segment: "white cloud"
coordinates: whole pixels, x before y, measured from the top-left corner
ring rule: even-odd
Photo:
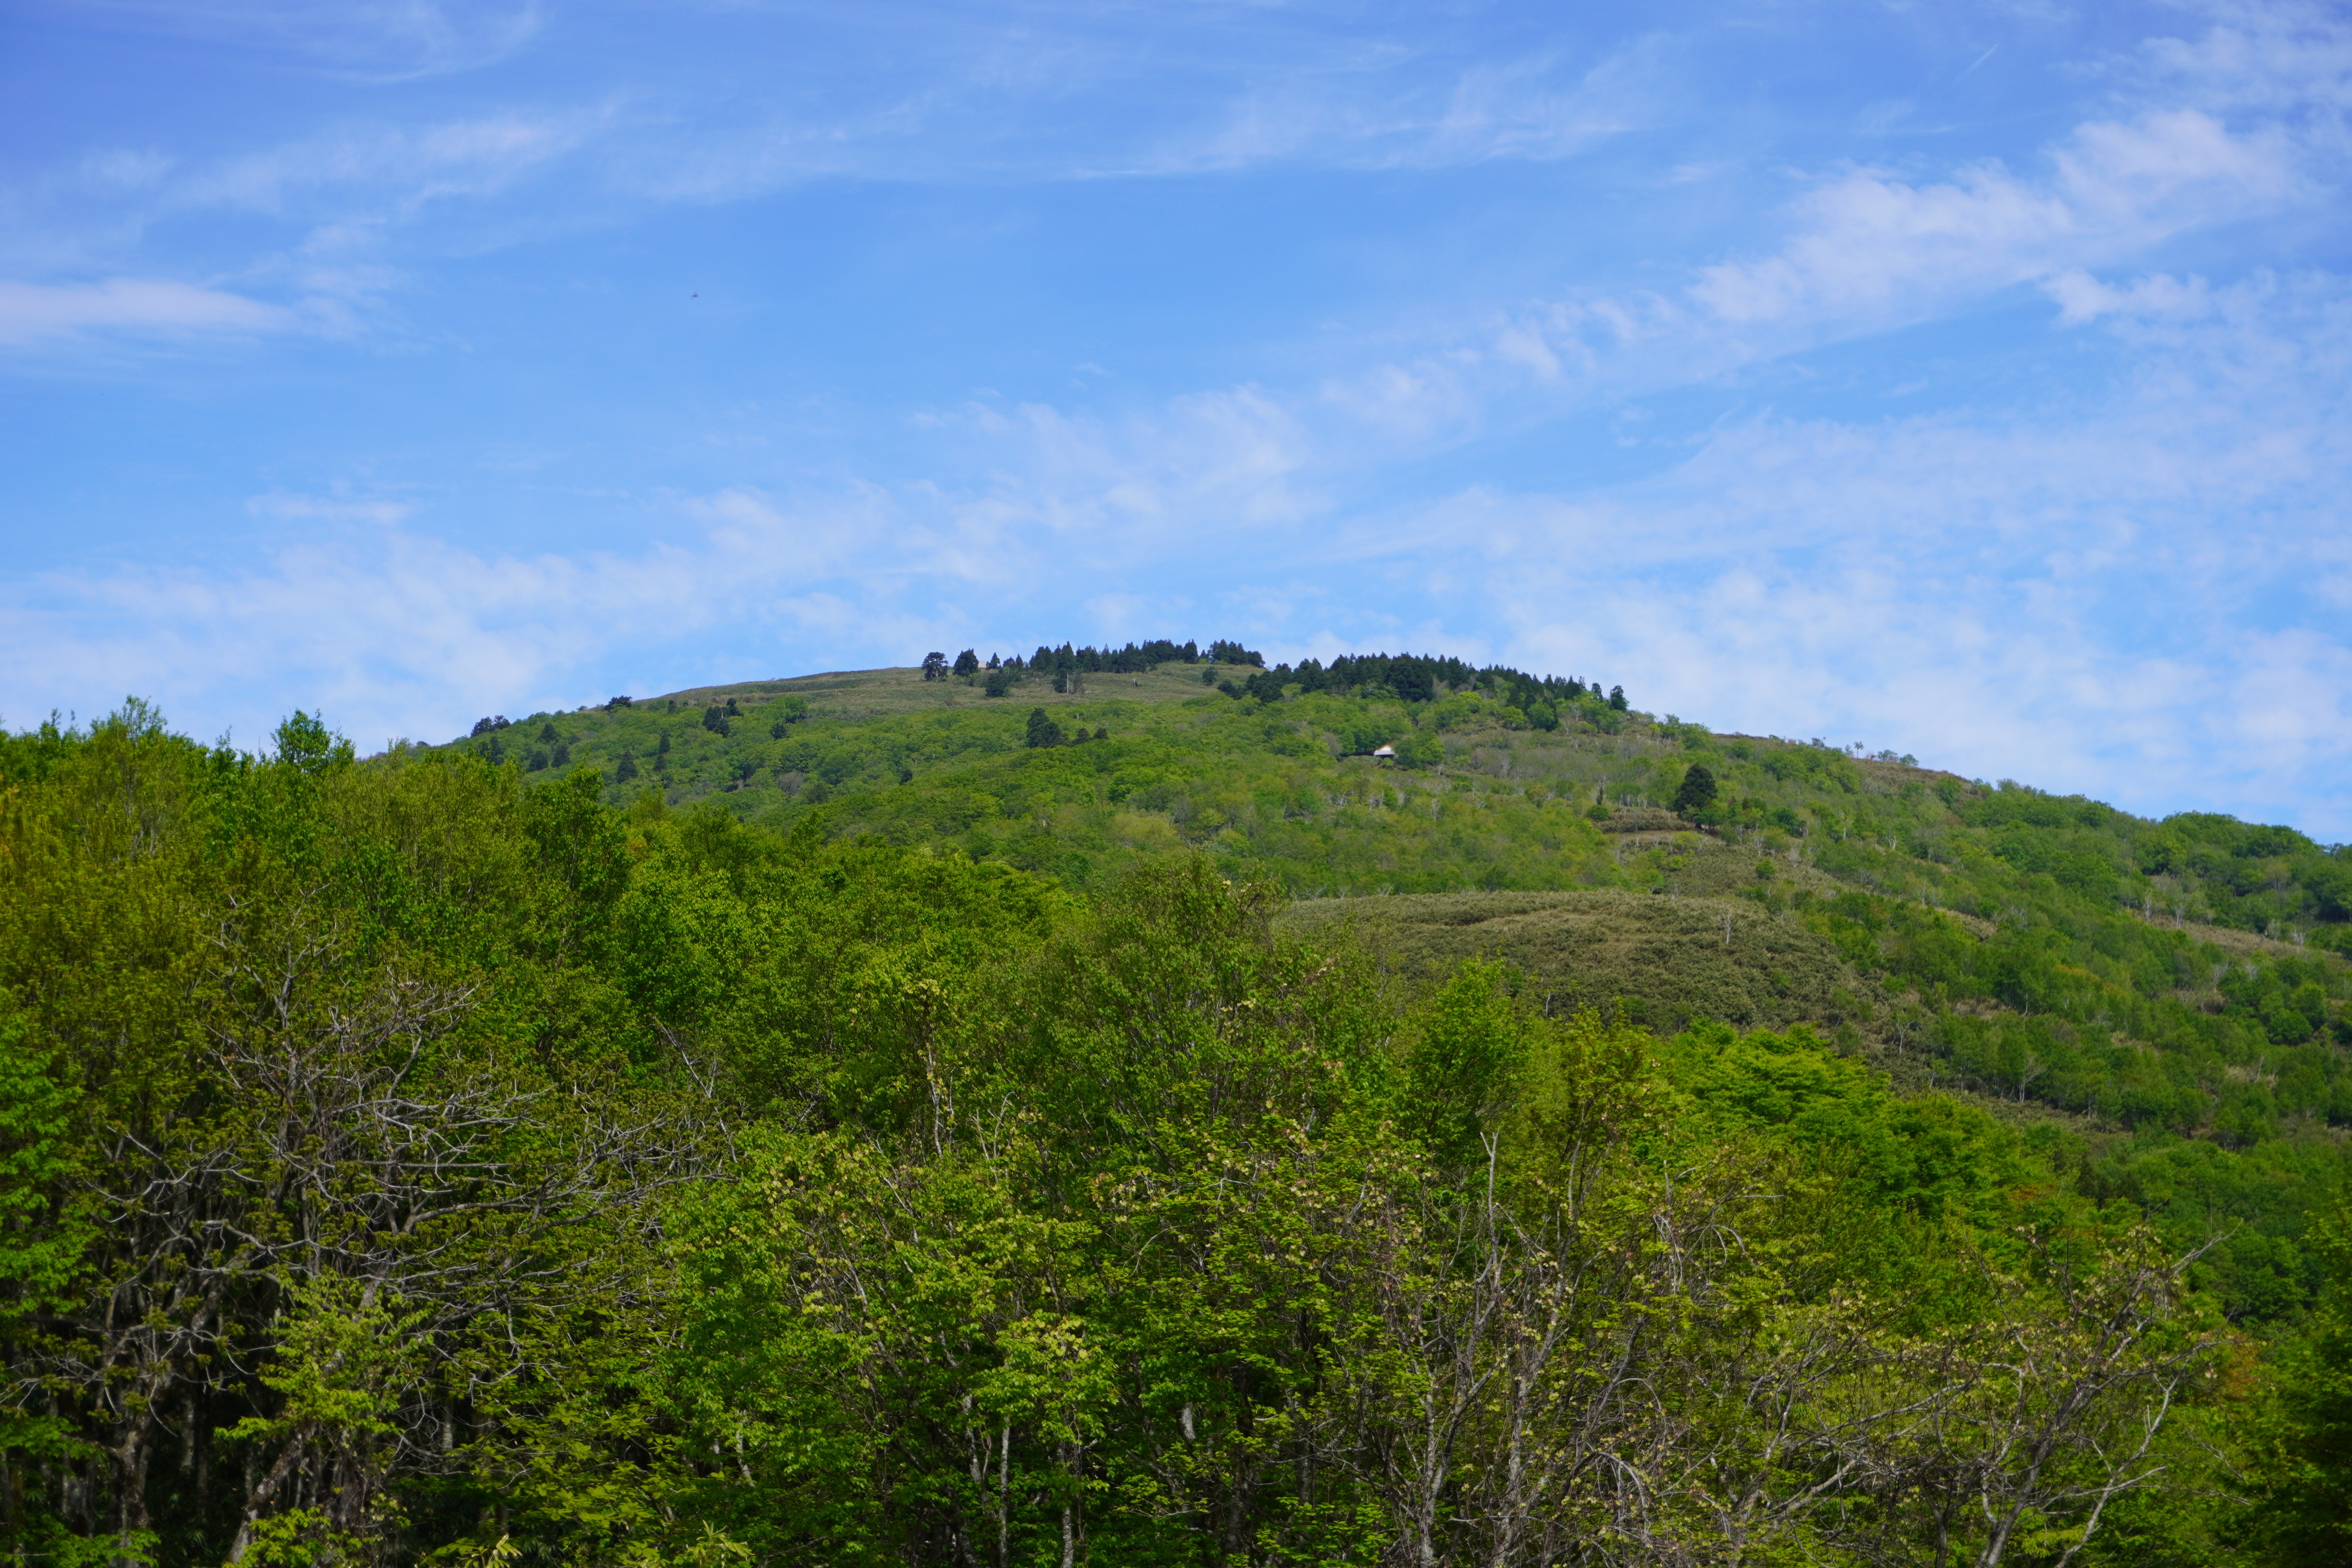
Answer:
[[[2161,274],[2147,276],[2120,289],[2102,282],[2083,270],[2075,268],[2043,280],[2042,288],[2062,308],[2061,321],[2070,325],[2095,321],[2105,315],[2187,321],[2202,317],[2210,311],[2213,303],[2205,279],[2194,276],[2183,280]]]
[[[2198,37],[2161,37],[2149,39],[2138,52],[2136,75],[2165,91],[2185,92],[2202,106],[2220,113],[2238,110],[2296,117],[2352,107],[2352,22],[2337,5],[2299,3],[2249,4],[2237,0],[2198,6],[2210,25]]]
[[[1582,68],[1556,51],[1543,51],[1434,71],[1418,49],[1337,47],[1328,57],[1299,59],[1238,96],[1223,110],[1222,123],[1186,127],[1144,155],[1112,164],[1120,172],[1160,174],[1233,169],[1270,163],[1317,163],[1371,168],[1440,168],[1497,161],[1556,162],[1655,121],[1672,68],[1670,41],[1655,35],[1638,37]]]
[[[246,334],[283,331],[296,325],[296,316],[286,309],[227,291],[164,279],[118,278],[94,283],[52,284],[0,281],[0,344],[20,344],[103,331],[161,335]]]
[[[186,171],[158,194],[167,208],[240,208],[283,216],[329,198],[341,212],[355,195],[369,208],[404,213],[436,198],[493,195],[579,148],[594,132],[603,116],[593,111],[555,116],[508,112],[408,128],[378,126],[310,138]]]
[[[536,0],[505,5],[484,4],[442,5],[431,0],[345,0],[326,7],[300,0],[80,0],[78,11],[131,28],[223,44],[248,51],[286,55],[341,72],[379,80],[429,77],[478,68],[510,56],[536,35],[545,17]]]
[[[399,523],[412,514],[415,509],[406,503],[383,500],[360,499],[339,495],[324,498],[278,491],[274,491],[249,499],[247,509],[255,515],[288,521],[315,521],[330,522],[364,521],[384,526]]]
[[[1915,185],[1874,170],[1853,171],[1812,192],[1797,205],[1798,228],[1778,253],[1754,261],[1726,261],[1703,268],[1691,297],[1720,321],[1737,325],[1822,320],[1880,322],[1913,318],[1956,297],[2109,263],[2188,227],[2243,216],[2273,205],[2304,187],[2286,139],[2268,130],[2236,136],[2200,110],[2151,112],[2128,122],[2087,122],[2053,152],[2053,170],[2042,179],[2023,178],[1991,162],[1962,170],[1944,182]]]

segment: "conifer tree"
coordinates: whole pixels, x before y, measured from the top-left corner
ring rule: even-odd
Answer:
[[[1048,747],[1065,744],[1064,734],[1059,726],[1049,717],[1042,707],[1034,709],[1027,721],[1025,744],[1031,747]]]
[[[1680,816],[1690,817],[1712,805],[1717,798],[1717,787],[1712,773],[1703,764],[1694,763],[1687,770],[1672,803],[1672,809]]]

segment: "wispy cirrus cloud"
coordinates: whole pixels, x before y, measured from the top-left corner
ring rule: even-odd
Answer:
[[[124,333],[183,339],[209,335],[246,335],[288,331],[299,324],[296,314],[282,307],[231,291],[166,279],[118,278],[86,283],[45,284],[0,280],[0,345],[19,345],[89,334]]]
[[[1968,167],[1946,181],[1914,184],[1875,171],[1853,172],[1814,190],[1798,203],[1796,229],[1778,253],[1759,259],[1719,262],[1703,269],[1690,297],[1716,320],[1737,326],[1832,319],[1874,325],[1915,318],[1952,300],[2130,255],[2182,229],[2250,216],[2305,189],[2292,146],[2275,128],[2237,134],[2200,110],[2180,109],[2149,113],[2130,122],[2086,122],[2051,153],[2052,171],[2041,179],[2021,178],[1993,163]]]
[[[0,345],[70,344],[75,339],[309,332],[351,337],[381,321],[380,307],[403,280],[402,269],[382,259],[398,249],[399,231],[438,203],[495,198],[564,160],[594,136],[596,114],[568,117],[505,113],[419,126],[351,128],[210,163],[123,148],[87,154],[66,187],[127,202],[85,234],[53,231],[39,247],[18,236],[16,270],[49,275],[0,281]],[[141,237],[160,226],[227,214],[267,218],[270,231],[255,235],[234,269],[235,286],[141,276],[102,276],[144,247]]]
[[[1161,174],[1289,163],[1321,163],[1357,168],[1437,169],[1498,161],[1548,162],[1574,156],[1631,130],[1653,123],[1681,93],[1675,44],[1664,35],[1651,35],[1610,49],[1597,58],[1557,46],[1501,60],[1434,63],[1414,51],[1353,48],[1244,89],[1202,121],[1185,124],[1108,166],[1122,172]]]
[[[388,526],[401,522],[413,514],[415,509],[408,502],[338,494],[323,497],[274,490],[248,500],[247,511],[257,517],[293,521],[320,521],[334,523],[362,521]]]
[[[355,198],[373,209],[403,212],[443,197],[495,195],[583,146],[604,117],[599,110],[541,115],[514,111],[409,127],[392,125],[356,128],[290,142],[273,148],[184,170],[163,183],[157,198],[166,208],[238,208],[283,216],[314,217],[321,203],[341,211]]]
[[[285,0],[80,0],[75,10],[115,26],[286,58],[325,70],[377,82],[456,74],[497,64],[528,44],[541,29],[547,15],[537,0],[515,4],[448,5],[434,0],[349,0],[329,7]]]
[[[1677,283],[1632,292],[1528,301],[1455,340],[1328,378],[1320,388],[1324,405],[1381,440],[1435,444],[1469,438],[1492,422],[1717,379],[1767,360],[1934,318],[2019,286],[2040,285],[2073,323],[2119,310],[2194,310],[2201,282],[2148,281],[2128,300],[2093,276],[2150,253],[2176,236],[2329,200],[2329,136],[2274,116],[2234,128],[2200,108],[2166,106],[2124,120],[2084,121],[2042,150],[2039,173],[2021,174],[1994,161],[1963,165],[1939,178],[1905,179],[1880,169],[1847,169],[1819,179],[1787,209],[1781,236],[1765,254],[1702,263]]]

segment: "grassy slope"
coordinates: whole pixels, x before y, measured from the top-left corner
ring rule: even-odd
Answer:
[[[1706,1017],[1745,1027],[1782,1027],[1801,1021],[1848,1026],[1873,1016],[1872,990],[1829,942],[1793,921],[1775,918],[1751,904],[1720,898],[1672,898],[1643,892],[1596,890],[1553,893],[1486,892],[1300,901],[1289,910],[1284,923],[1301,934],[1327,937],[1348,932],[1406,981],[1422,984],[1443,977],[1466,957],[1503,958],[1525,973],[1552,1011],[1619,1005],[1634,1019],[1670,1033]]]

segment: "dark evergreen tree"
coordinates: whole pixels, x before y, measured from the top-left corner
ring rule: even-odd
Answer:
[[[1694,763],[1687,769],[1672,803],[1673,811],[1681,816],[1690,818],[1714,804],[1717,795],[1717,784],[1712,773],[1704,764]]]
[[[948,673],[948,661],[943,652],[932,651],[926,654],[921,662],[922,678],[928,682],[945,679]]]
[[[1629,703],[1622,685],[1611,688],[1608,702],[1611,709],[1620,711],[1628,710]]]
[[[1041,706],[1034,709],[1027,721],[1026,731],[1026,744],[1031,747],[1048,747],[1065,744],[1064,732]]]
[[[954,673],[960,677],[969,677],[977,673],[980,668],[980,662],[975,650],[968,647],[958,655],[953,667]]]

